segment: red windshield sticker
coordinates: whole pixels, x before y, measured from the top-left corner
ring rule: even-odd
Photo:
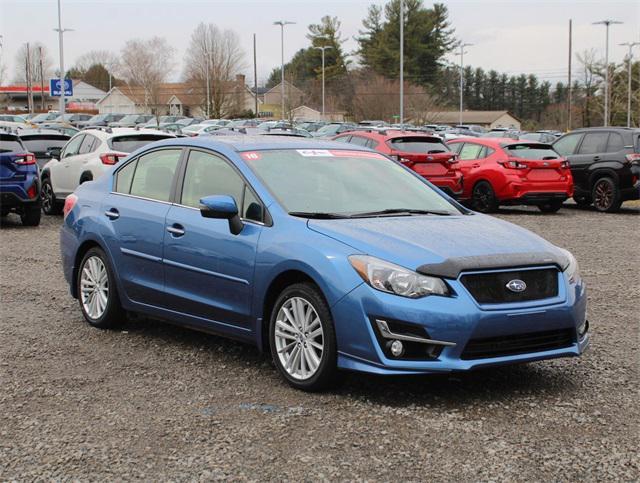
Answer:
[[[331,150],[331,155],[338,157],[354,157],[367,158],[384,159],[384,156],[378,153],[373,152],[350,150]]]
[[[241,153],[241,156],[244,160],[249,161],[259,160],[262,158],[261,157],[260,153],[256,152],[245,152]]]

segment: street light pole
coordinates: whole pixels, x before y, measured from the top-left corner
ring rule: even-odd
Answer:
[[[604,112],[604,126],[608,126],[609,122],[609,26],[613,24],[622,24],[623,22],[608,19],[596,22],[594,22],[593,25],[605,25],[606,29],[605,63],[605,71]]]
[[[322,118],[324,121],[325,113],[325,50],[332,49],[332,46],[316,46],[315,49],[321,50],[322,64]]]
[[[464,61],[463,63],[464,55],[465,52],[463,48],[474,45],[470,43],[464,43],[461,41],[459,45],[460,51],[457,55],[461,56],[460,57],[460,74],[459,97],[459,125],[462,125],[463,121],[463,86],[464,84],[463,75]]]
[[[400,120],[399,118],[401,130],[404,128],[404,0],[400,0],[400,68]]]
[[[210,99],[210,54],[208,49],[205,49],[206,61],[206,85],[207,93],[206,97],[207,103],[206,114],[208,120],[210,117],[210,108],[211,104]]]
[[[295,24],[295,22],[282,20],[274,22],[274,25],[279,25],[281,28],[281,116],[284,121],[285,105],[285,96],[284,73],[284,26],[286,25]]]
[[[61,116],[65,113],[65,91],[64,87],[65,73],[64,68],[63,45],[63,36],[64,32],[70,31],[73,29],[62,29],[61,14],[61,0],[58,0],[57,4],[58,10],[58,28],[53,30],[58,32],[59,38],[60,71],[61,93],[59,103],[59,110]]]
[[[628,42],[619,44],[621,46],[627,46],[629,50],[628,57],[628,88],[627,111],[627,127],[631,127],[631,107],[632,89],[631,91],[632,83],[632,50],[634,46],[640,45],[640,42]]]

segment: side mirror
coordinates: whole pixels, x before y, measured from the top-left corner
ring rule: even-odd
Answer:
[[[61,151],[61,147],[49,147],[46,153],[49,158],[53,158],[58,159],[60,158]]]
[[[234,197],[227,195],[215,195],[205,197],[200,200],[200,211],[202,216],[206,218],[223,219],[228,219],[230,232],[235,235],[239,234],[242,230],[244,226],[239,216],[238,210]]]

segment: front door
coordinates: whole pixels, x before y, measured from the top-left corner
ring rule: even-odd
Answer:
[[[170,309],[198,318],[204,323],[215,325],[218,329],[234,331],[251,328],[251,306],[256,250],[261,231],[266,228],[261,223],[263,207],[240,175],[227,160],[211,152],[191,150],[188,157],[182,187],[178,191],[178,204],[171,207],[167,216],[164,237],[164,260],[167,300]],[[223,194],[233,196],[244,221],[244,229],[237,235],[231,234],[227,220],[203,218],[198,208],[200,199],[206,196]]]

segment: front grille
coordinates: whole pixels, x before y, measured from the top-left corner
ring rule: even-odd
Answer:
[[[573,344],[575,340],[575,331],[572,329],[563,329],[550,331],[485,338],[471,339],[467,344],[461,356],[465,360],[497,357],[539,352],[563,348],[567,347]]]
[[[545,269],[538,269],[488,273],[463,275],[460,280],[477,302],[483,304],[495,304],[530,301],[554,297],[558,295],[558,271],[552,267]],[[520,280],[526,282],[526,289],[521,292],[513,292],[507,288],[507,284],[514,280]]]

